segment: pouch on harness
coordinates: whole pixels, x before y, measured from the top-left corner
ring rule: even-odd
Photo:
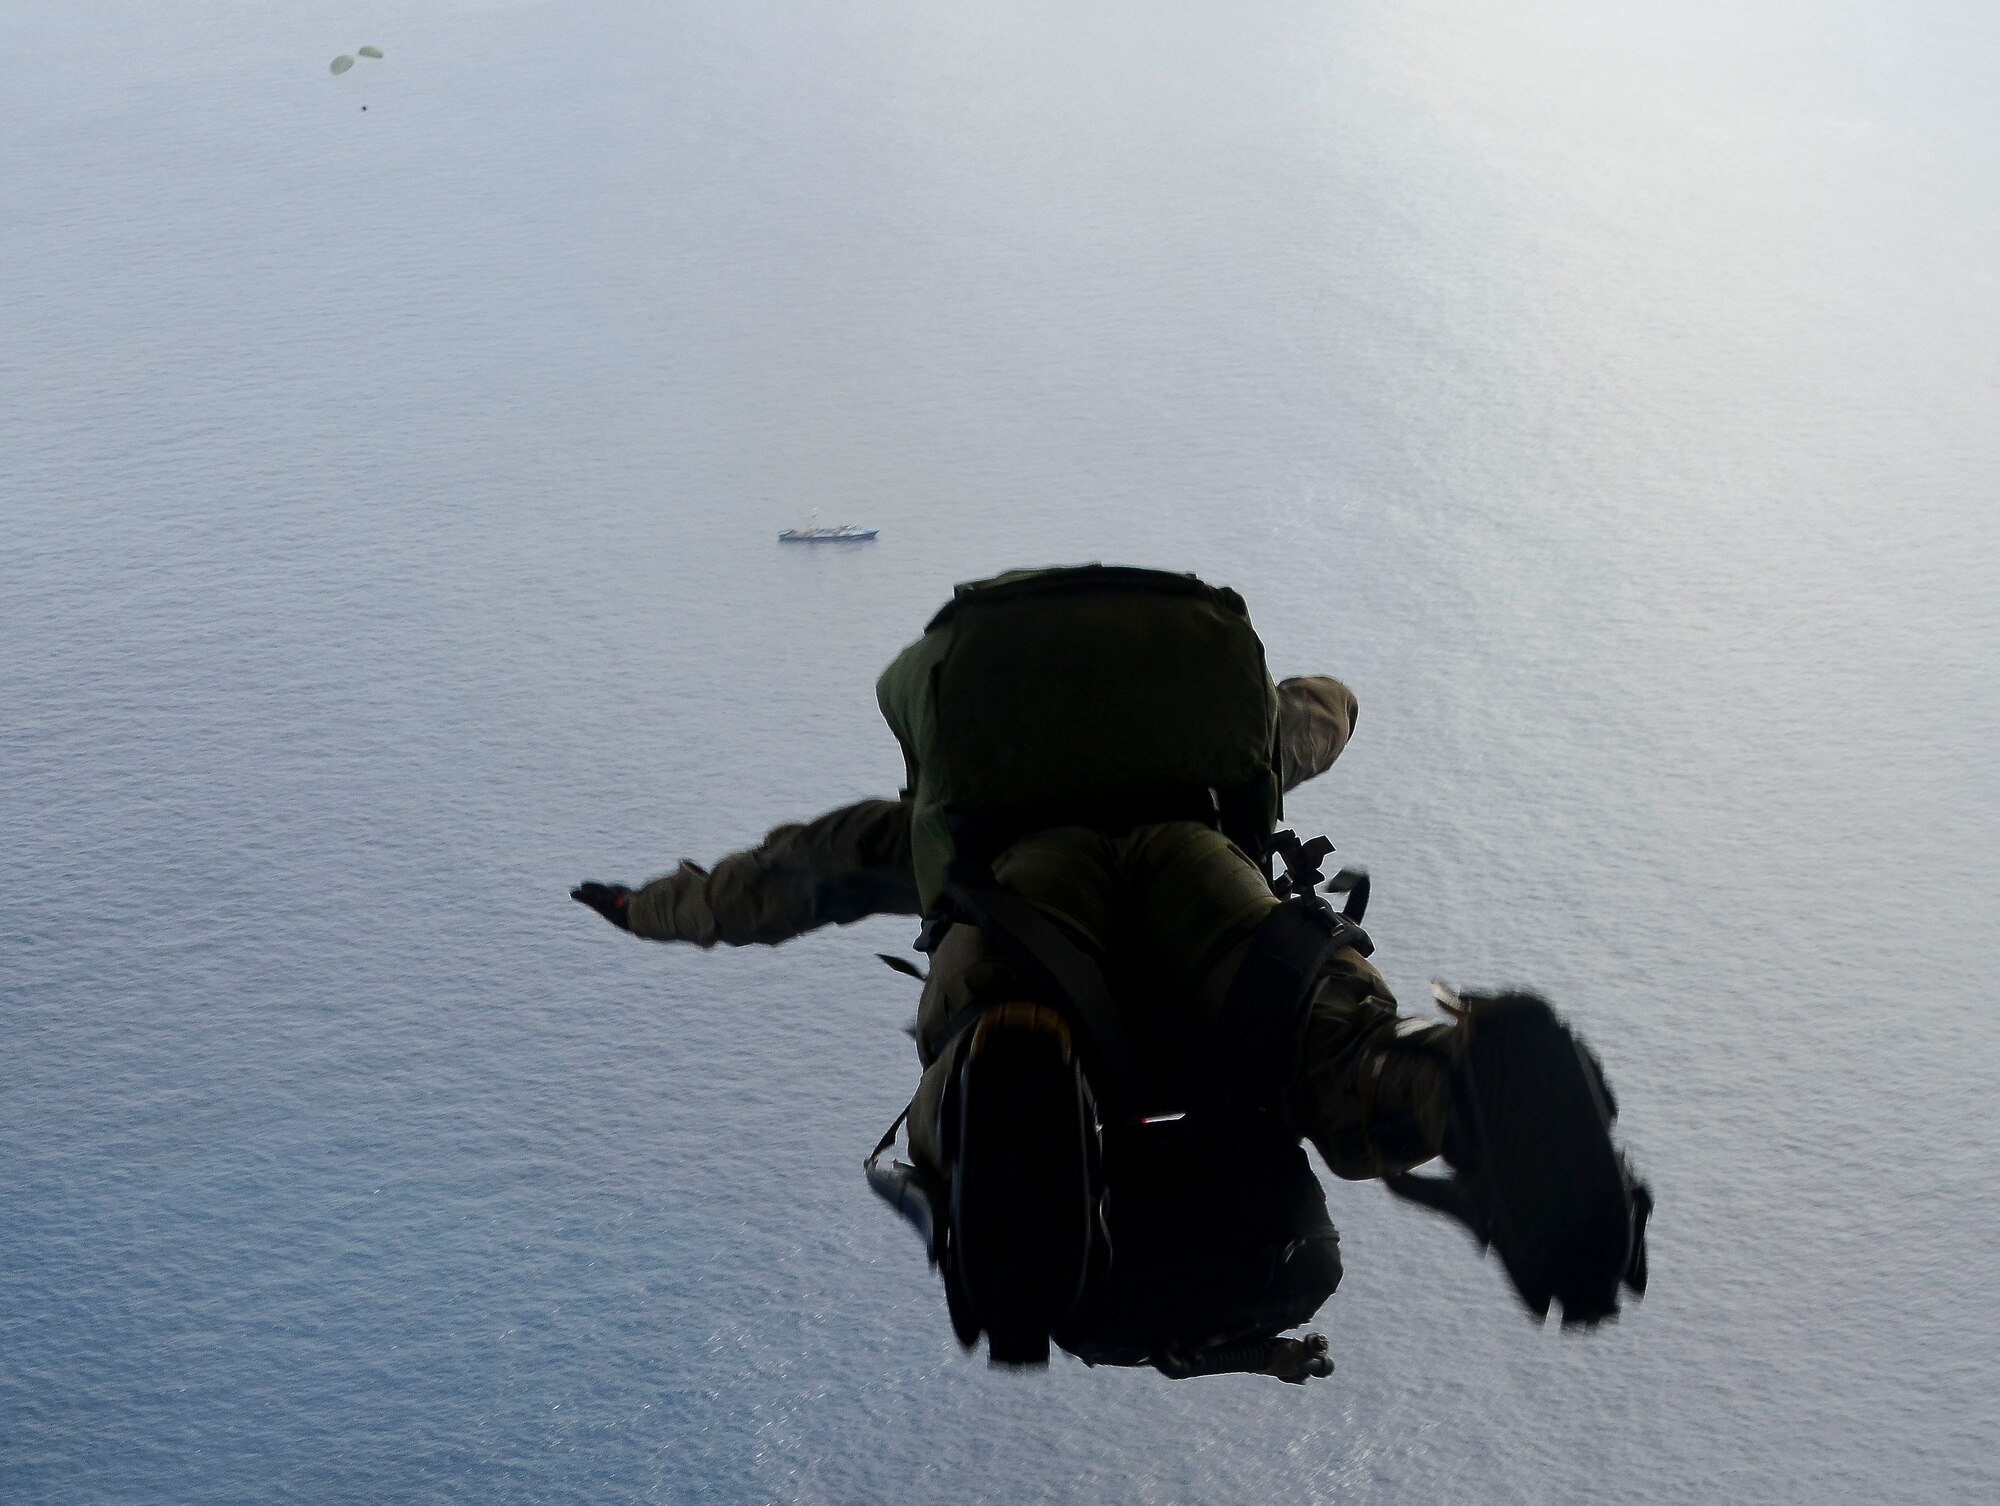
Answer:
[[[1097,965],[1036,907],[994,883],[990,861],[1023,833],[1071,823],[1120,833],[1151,822],[1191,818],[1217,827],[1252,856],[1266,853],[1279,812],[1276,691],[1240,599],[1186,576],[1094,567],[1013,575],[965,587],[882,677],[877,693],[908,762],[918,885],[932,938],[943,924],[975,924],[1068,1023],[1082,1058],[1075,1091],[1084,1108],[1089,1263],[1076,1298],[1046,1325],[1055,1342],[1093,1364],[1151,1364],[1172,1376],[1251,1370],[1297,1381],[1330,1372],[1324,1339],[1279,1337],[1312,1317],[1340,1281],[1338,1240],[1304,1151],[1270,1110],[1285,1051],[1324,955],[1341,944],[1371,949],[1354,916],[1336,916],[1312,893],[1321,845],[1290,844],[1284,895],[1253,942],[1225,1012],[1229,1033],[1201,1043],[1199,1071],[1166,1069],[1135,1047]],[[997,1358],[1034,1358],[1002,1349],[1001,1329],[977,1299],[958,1240],[966,1211],[917,1167],[886,1160],[895,1126],[867,1162],[870,1184],[918,1227],[944,1277],[956,1332],[969,1345],[987,1328]],[[929,1061],[953,1052],[952,1085],[969,1101],[963,1059],[982,1010],[973,1006],[930,1043]],[[966,1104],[949,1100],[940,1119],[949,1128]]]

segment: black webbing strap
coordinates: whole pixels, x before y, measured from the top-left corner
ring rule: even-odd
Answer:
[[[906,1106],[897,1116],[863,1164],[872,1167],[894,1143],[910,1112],[910,1107]]]
[[[1099,967],[1030,901],[996,886],[953,878],[947,881],[945,894],[953,919],[976,925],[1006,957],[1043,988],[1046,1002],[1081,1028],[1085,1050],[1099,1070],[1090,1080],[1093,1091],[1115,1119],[1137,1111],[1144,1079],[1139,1061]],[[929,1044],[930,1061],[940,1058],[950,1043],[998,1001],[969,1006],[951,1019]]]
[[[897,1160],[883,1166],[882,1158],[890,1149],[909,1114],[907,1106],[896,1118],[864,1163],[864,1172],[871,1189],[917,1230],[925,1243],[927,1255],[933,1265],[939,1262],[947,1218],[941,1193],[917,1167]]]
[[[1313,896],[1285,900],[1270,912],[1253,937],[1226,998],[1219,1047],[1222,1083],[1255,1099],[1267,1096],[1275,1083],[1282,1080],[1282,1066],[1295,1039],[1298,1023],[1325,958],[1338,947],[1352,946],[1366,955],[1373,945],[1360,927]]]

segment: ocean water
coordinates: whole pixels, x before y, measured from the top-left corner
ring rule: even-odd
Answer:
[[[2000,24],[1974,3],[1144,5],[140,4],[10,0],[0,194],[0,1502],[1985,1501],[2000,1495],[1998,1015],[1986,987],[2000,887],[2000,277]],[[872,960],[913,928],[883,919],[765,951],[703,954],[630,942],[564,897],[578,878],[639,879],[900,781],[871,681],[959,578],[1091,557],[1193,570],[1244,591],[1279,671],[1339,674],[1363,707],[1350,752],[1289,811],[1374,873],[1377,959],[1413,1009],[1431,977],[1545,988],[1600,1048],[1658,1199],[1652,1293],[1593,1336],[1535,1328],[1460,1233],[1363,1185],[1331,1185],[1349,1276],[1322,1316],[1340,1371],[1310,1387],[1052,1367],[1009,1374],[959,1352],[915,1239],[866,1194],[858,1163],[909,1092],[911,986]],[[772,536],[812,513],[881,527],[868,547],[781,550]],[[387,55],[333,78],[327,59],[368,42]]]

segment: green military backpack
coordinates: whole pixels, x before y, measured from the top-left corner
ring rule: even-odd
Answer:
[[[1189,818],[1214,822],[1254,856],[1282,813],[1277,753],[1278,698],[1241,597],[1185,574],[1094,565],[1015,572],[959,586],[919,639],[896,658],[877,682],[878,701],[904,752],[913,811],[913,850],[918,892],[927,911],[936,909],[955,859],[986,861],[1025,831],[1079,823],[1115,831],[1154,821]]]

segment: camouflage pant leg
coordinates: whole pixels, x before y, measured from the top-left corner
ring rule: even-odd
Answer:
[[[1107,966],[1122,907],[1117,890],[1117,870],[1111,838],[1087,828],[1066,827],[1037,832],[1008,848],[993,865],[1000,885],[1027,898],[1050,915],[1098,963]],[[977,927],[958,923],[947,928],[934,949],[918,1012],[917,1038],[920,1056],[930,1058],[934,1041],[953,1018],[972,1005],[1034,999],[1035,990]],[[913,1159],[928,1173],[944,1181],[950,1176],[939,1147],[938,1112],[954,1054],[949,1052],[926,1068],[909,1111],[908,1132]]]
[[[1256,927],[1278,902],[1257,866],[1217,831],[1187,822],[1138,830],[1122,844],[1122,872],[1135,905],[1134,942],[1160,965],[1160,975],[1178,981],[1199,1021],[1221,1025],[1226,998]],[[1314,1142],[1331,1169],[1345,1177],[1367,1177],[1378,1170],[1366,1152],[1354,1152],[1366,1105],[1361,1077],[1364,1066],[1375,1070],[1371,1051],[1395,1025],[1397,1001],[1379,971],[1360,952],[1345,946],[1329,954],[1312,988],[1301,1026],[1297,1061],[1284,1082],[1279,1105],[1291,1130]]]
[[[1138,828],[1117,843],[1120,876],[1131,910],[1131,941],[1159,986],[1173,996],[1162,1007],[1187,1011],[1202,1024],[1218,1021],[1246,942],[1278,902],[1261,870],[1218,830],[1197,823],[1182,821]]]

